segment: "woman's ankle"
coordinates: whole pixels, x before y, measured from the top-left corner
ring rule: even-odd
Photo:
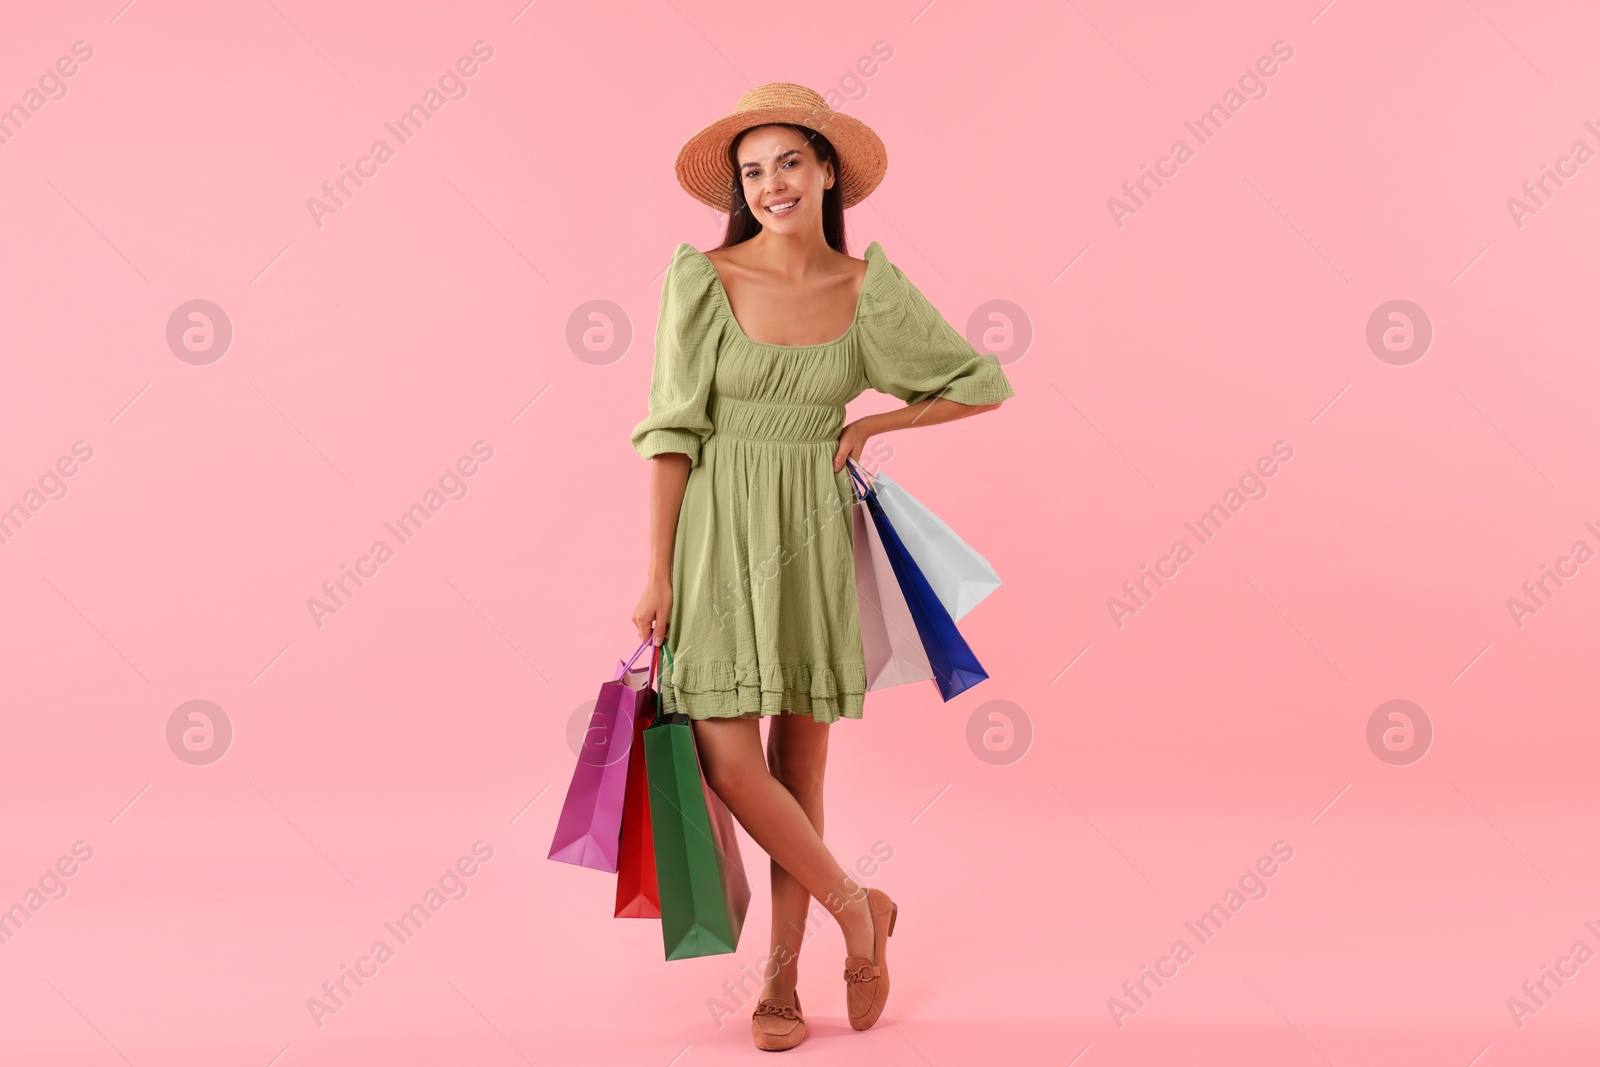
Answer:
[[[797,967],[792,966],[780,968],[776,974],[769,978],[765,978],[761,990],[761,998],[775,996],[793,1003],[794,995],[797,984]]]
[[[847,949],[854,955],[873,943],[873,929],[871,912],[864,891],[857,896],[842,900],[833,913],[846,942]]]

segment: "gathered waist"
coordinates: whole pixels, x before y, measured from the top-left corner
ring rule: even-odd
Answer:
[[[844,405],[794,402],[747,400],[722,396],[712,396],[708,406],[708,413],[716,436],[794,443],[836,442],[844,427]]]

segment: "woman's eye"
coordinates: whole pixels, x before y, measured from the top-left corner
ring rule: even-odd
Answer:
[[[743,173],[742,180],[747,182],[759,180],[761,176],[761,172],[757,170],[750,170]],[[786,169],[791,169],[799,166],[801,161],[796,159],[788,159],[780,166]]]

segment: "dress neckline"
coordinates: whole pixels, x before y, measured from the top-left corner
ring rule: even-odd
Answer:
[[[851,324],[841,336],[831,341],[820,344],[804,345],[783,345],[756,341],[748,337],[734,314],[727,294],[715,265],[705,253],[692,245],[688,246],[706,262],[706,266],[711,270],[715,288],[731,323],[738,336],[752,346],[783,351],[804,351],[834,347],[846,341],[856,330],[872,279],[874,263],[881,255],[881,247],[877,241],[872,241],[863,253],[863,259],[867,264]],[[874,249],[878,249],[878,255],[873,254]]]

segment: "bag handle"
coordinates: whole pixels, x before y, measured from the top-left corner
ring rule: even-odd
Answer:
[[[634,663],[637,659],[639,655],[650,643],[650,638],[645,638],[625,664],[623,673],[633,668]]]
[[[862,470],[853,458],[847,457],[846,462],[846,468],[858,490],[859,497],[863,500],[874,491],[873,486],[868,483]]]
[[[616,676],[616,680],[621,680],[627,672],[633,669],[635,661],[643,650],[651,645],[651,638],[647,637],[640,645],[626,663],[621,665]]]
[[[653,651],[649,663],[649,671],[644,693],[655,695],[655,703],[646,706],[640,716],[648,722],[657,717],[659,710],[658,669],[660,658],[660,650],[658,645]]]
[[[660,665],[663,656],[665,656],[665,667],[658,673],[652,672],[652,689],[656,692],[658,706],[660,702],[660,688],[665,675],[665,671],[671,669],[671,656],[664,640],[661,644],[656,646],[652,657],[654,665]]]
[[[668,713],[664,712],[664,706],[660,684],[655,689],[656,696],[654,721],[651,725],[689,725],[691,721],[690,717],[681,712]],[[664,655],[666,660],[666,671],[671,669],[672,659],[668,643],[664,640],[658,647],[658,655]],[[662,677],[666,676],[664,671]]]

